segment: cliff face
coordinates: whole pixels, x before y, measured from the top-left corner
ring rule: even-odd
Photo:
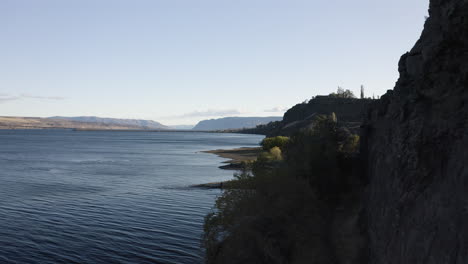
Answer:
[[[311,115],[320,114],[330,114],[333,112],[338,116],[341,121],[346,122],[361,122],[364,111],[373,100],[371,99],[342,98],[336,98],[328,96],[317,96],[309,101],[307,104],[299,104],[291,108],[284,114],[283,121],[286,125],[293,122],[312,119]]]
[[[369,182],[366,203],[366,216],[369,229],[370,263],[468,263],[468,4],[468,0],[430,0],[430,16],[420,39],[412,50],[401,58],[399,65],[400,77],[394,90],[389,92],[369,110],[367,120],[363,126],[362,151],[365,157]]]
[[[280,121],[283,117],[224,117],[226,118],[213,119],[200,121],[193,129],[194,130],[210,131],[235,129],[250,128],[256,127],[257,125],[266,124],[270,122]]]
[[[331,113],[335,113],[341,126],[344,126],[356,133],[358,129],[364,118],[364,115],[370,104],[375,100],[369,99],[341,98],[326,96],[316,96],[307,103],[297,104],[288,110],[281,121],[270,123],[266,125],[257,126],[256,128],[243,130],[242,132],[247,133],[263,134],[269,136],[279,136],[277,135],[290,136],[302,129],[306,129],[311,127],[317,115],[330,115]]]

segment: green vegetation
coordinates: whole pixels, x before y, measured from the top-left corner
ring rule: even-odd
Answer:
[[[280,148],[276,146],[272,148],[271,148],[269,152],[270,156],[271,154],[271,159],[275,161],[281,161],[283,159],[282,154],[282,152]]]
[[[338,87],[336,93],[332,93],[328,95],[331,97],[342,98],[356,98],[356,97],[353,92],[348,89],[346,89],[346,90],[341,87]]]
[[[312,129],[302,130],[290,138],[284,137],[267,138],[261,143],[265,151],[241,173],[225,185],[229,188],[217,199],[214,211],[206,217],[204,229],[204,246],[207,252],[206,259],[207,263],[336,263],[340,260],[356,261],[362,256],[363,236],[358,224],[360,208],[360,185],[358,155],[359,137],[338,126],[334,115],[316,117]]]
[[[289,141],[289,138],[284,136],[279,136],[275,137],[265,138],[260,144],[264,150],[268,151],[274,147],[278,147],[281,149],[283,149]]]

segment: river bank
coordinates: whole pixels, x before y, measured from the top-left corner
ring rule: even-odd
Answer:
[[[219,166],[220,169],[229,170],[239,170],[243,169],[243,162],[255,161],[257,157],[261,152],[262,148],[258,147],[254,148],[249,148],[243,147],[245,148],[227,149],[221,149],[206,151],[201,152],[206,153],[214,154],[220,157],[230,159],[222,163],[226,163],[226,165]],[[209,183],[193,185],[192,187],[214,189],[221,189],[225,187],[223,182],[213,182]]]
[[[224,161],[227,165],[220,166],[219,168],[229,170],[239,170],[243,168],[242,165],[243,162],[254,161],[261,152],[263,150],[259,147],[253,148],[242,148],[231,149],[227,150],[221,149],[207,151],[203,151],[203,153],[207,153],[214,154],[220,157],[225,158],[230,160]]]

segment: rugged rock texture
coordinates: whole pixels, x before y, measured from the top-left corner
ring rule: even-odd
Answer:
[[[364,118],[366,112],[369,106],[374,100],[370,99],[342,98],[327,96],[317,96],[308,102],[295,105],[285,113],[282,121],[274,122],[264,125],[260,125],[253,129],[247,129],[240,132],[247,133],[263,134],[269,136],[276,136],[280,135],[289,136],[302,129],[309,128],[313,125],[313,122],[317,115],[328,115],[334,112],[338,118],[339,126],[344,126],[350,129],[354,132],[353,130],[358,130]]]
[[[298,104],[287,111],[284,115],[283,122],[287,124],[300,120],[312,119],[311,116],[319,114],[331,114],[333,111],[342,121],[349,122],[360,122],[367,107],[373,100],[371,99],[343,98],[328,96],[317,96],[306,103]]]
[[[370,250],[370,263],[412,263],[468,263],[468,0],[430,0],[430,16],[426,23],[422,36],[413,49],[402,57],[399,65],[400,77],[394,90],[389,92],[369,111],[363,134],[362,153],[366,156],[369,182],[366,205]]]

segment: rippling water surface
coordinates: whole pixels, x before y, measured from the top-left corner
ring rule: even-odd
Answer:
[[[224,159],[199,151],[215,149],[256,146],[263,137],[251,135],[201,133],[139,132],[104,132],[49,130],[0,130],[0,263],[200,263],[203,259],[203,252],[200,248],[203,218],[211,209],[219,190],[210,190],[187,188],[192,184],[225,180],[232,177],[232,172],[221,170],[217,168]]]

